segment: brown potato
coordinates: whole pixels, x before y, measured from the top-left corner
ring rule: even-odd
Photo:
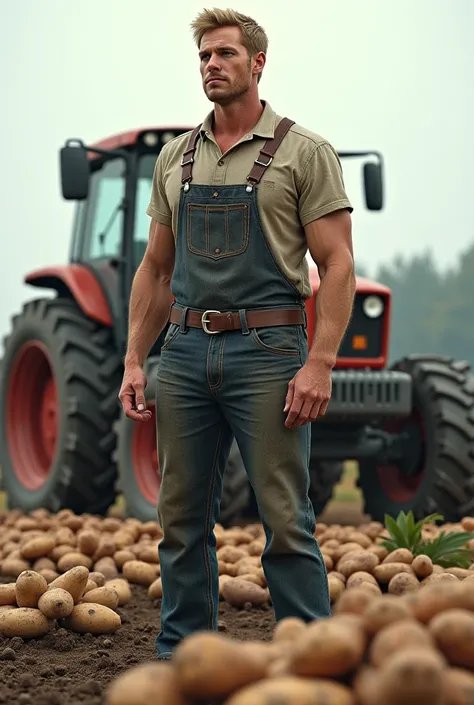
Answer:
[[[87,568],[83,566],[76,566],[61,575],[49,584],[48,589],[61,588],[70,593],[73,598],[75,604],[78,604],[84,592],[89,576],[89,572]]]
[[[416,576],[408,573],[396,573],[390,581],[388,585],[388,593],[395,595],[401,595],[411,591],[416,591],[420,589],[420,584]]]
[[[464,591],[463,584],[459,580],[453,583],[443,581],[427,585],[410,597],[409,604],[411,612],[418,621],[425,624],[429,622],[435,615],[448,609],[458,607]]]
[[[45,535],[30,539],[20,548],[21,556],[26,560],[30,560],[48,556],[56,544],[56,540],[54,535]]]
[[[239,690],[226,701],[225,705],[270,705],[274,703],[280,705],[354,705],[356,700],[348,687],[333,681],[322,679],[309,679],[292,675],[266,679],[245,687]]]
[[[374,599],[373,594],[363,588],[362,585],[345,590],[335,605],[334,610],[335,614],[347,613],[358,614],[363,614],[368,606]]]
[[[44,577],[32,570],[28,570],[22,572],[17,578],[15,587],[16,601],[19,607],[25,607],[36,608],[40,597],[48,588],[48,584]]]
[[[415,574],[419,578],[425,578],[432,574],[433,570],[433,564],[430,558],[423,554],[415,556],[411,564],[411,566]]]
[[[344,583],[336,577],[330,573],[328,576],[328,583],[330,599],[331,604],[337,602],[344,591],[345,587]]]
[[[58,559],[57,563],[57,567],[60,572],[65,572],[77,566],[83,566],[89,570],[91,569],[93,563],[91,557],[81,553],[77,552],[71,552],[65,554]]]
[[[123,578],[116,578],[105,582],[105,586],[113,589],[117,592],[119,600],[118,605],[119,607],[125,605],[131,600],[132,596],[131,590],[128,581]]]
[[[70,593],[61,588],[54,588],[41,595],[38,602],[38,608],[45,616],[51,619],[62,619],[70,615],[74,607],[74,602]]]
[[[164,662],[150,662],[133,667],[125,671],[108,685],[105,694],[105,705],[147,705],[163,703],[163,705],[191,705],[191,701],[182,693],[177,675],[171,664]]]
[[[101,573],[96,571],[93,571],[89,573],[89,578],[96,583],[97,587],[101,587],[105,584],[106,580],[105,576]]]
[[[304,632],[293,645],[290,657],[291,670],[295,675],[309,677],[337,677],[348,673],[355,669],[361,662],[364,654],[366,643],[366,637],[361,627],[335,620],[326,619],[310,623]]]
[[[347,537],[348,542],[360,544],[365,549],[372,545],[372,541],[368,535],[358,530],[354,530],[349,533]]]
[[[124,564],[128,561],[135,560],[135,555],[132,551],[124,549],[116,551],[113,557],[114,561],[118,568],[122,568]]]
[[[352,681],[352,688],[358,705],[380,705],[378,694],[379,690],[378,680],[379,678],[379,670],[373,667],[363,664],[357,671]]]
[[[381,564],[394,563],[402,563],[411,564],[413,560],[413,553],[409,549],[405,548],[399,548],[389,553],[383,560]]]
[[[268,658],[264,651],[252,648],[247,649],[245,643],[240,643],[216,633],[201,632],[188,637],[179,644],[173,656],[173,664],[183,692],[189,696],[201,700],[226,698],[240,688],[261,679],[265,676]]]
[[[17,606],[16,597],[16,583],[8,583],[6,584],[0,584],[0,606],[9,605]]]
[[[99,537],[98,533],[90,529],[83,529],[78,533],[77,538],[77,545],[78,551],[84,555],[91,556],[94,554],[98,547],[99,543]]]
[[[56,571],[56,563],[49,558],[45,557],[41,557],[36,560],[33,564],[32,569],[37,572],[39,572],[42,570]]]
[[[374,544],[373,545],[368,547],[367,551],[370,552],[374,553],[379,559],[379,561],[383,561],[389,553],[389,551],[384,547],[380,545]]]
[[[347,578],[355,572],[362,571],[375,574],[375,570],[378,566],[379,558],[374,554],[363,550],[358,554],[356,554],[349,557],[349,554],[340,560],[337,565],[337,570],[347,577]]]
[[[50,583],[58,577],[59,577],[59,573],[56,572],[58,571],[47,569],[42,569],[38,571],[37,572],[41,575],[45,578],[45,579],[48,584]]]
[[[374,635],[382,629],[387,626],[398,621],[410,619],[411,613],[408,605],[394,595],[384,595],[377,598],[370,603],[365,610],[362,617],[365,629],[369,635]]]
[[[106,556],[96,561],[93,567],[93,572],[98,572],[103,574],[106,580],[111,580],[119,577],[119,573],[116,565],[112,557]]]
[[[381,666],[378,677],[378,692],[379,702],[385,705],[418,705],[425,703],[436,705],[444,705],[443,679],[446,662],[442,655],[433,649],[420,646],[408,646],[389,657]]]
[[[17,609],[19,608],[15,605],[0,605],[0,616],[4,613],[8,611]]]
[[[252,583],[238,578],[232,578],[223,584],[222,589],[222,593],[225,601],[233,607],[243,607],[247,602],[254,606],[260,606],[268,602],[269,598],[268,590]]]
[[[98,586],[94,581],[89,578],[85,587],[83,595],[93,590],[98,588]]]
[[[148,596],[152,599],[158,599],[162,597],[162,583],[161,578],[157,578],[148,588]]]
[[[24,571],[29,569],[29,563],[23,559],[15,558],[11,558],[10,556],[2,561],[0,571],[2,576],[8,577],[12,577],[16,578]]]
[[[132,583],[149,586],[156,580],[156,573],[152,565],[139,560],[134,560],[132,561],[128,561],[123,565],[122,570],[123,576]]]
[[[357,571],[351,574],[347,579],[346,583],[347,587],[355,587],[359,585],[363,582],[369,582],[375,585],[378,585],[376,580],[374,576],[370,573],[363,571]]]
[[[460,580],[463,580],[468,577],[472,576],[472,572],[471,570],[458,567],[449,567],[444,569],[446,574],[450,574],[456,577]]]
[[[144,546],[140,551],[138,555],[139,560],[152,564],[159,564],[159,557],[158,552],[157,545],[153,544],[152,545]]]
[[[111,535],[102,534],[99,539],[99,543],[97,548],[92,557],[95,562],[99,561],[101,558],[108,557],[112,557],[117,550],[117,547]]]
[[[441,573],[437,572],[432,572],[434,573],[420,581],[423,586],[424,585],[435,583],[444,582],[449,582],[453,583],[460,582],[458,577],[450,573],[444,572]]]
[[[460,668],[450,667],[443,672],[444,686],[444,705],[472,705],[474,702],[474,673],[468,671]]]
[[[435,648],[434,640],[430,633],[425,627],[411,619],[406,620],[400,620],[385,627],[376,633],[369,647],[369,658],[372,665],[379,667],[390,657],[397,651],[406,649],[411,646],[416,646],[428,648]]]
[[[121,620],[119,615],[113,610],[103,605],[95,603],[83,603],[74,606],[74,608],[70,615],[65,619],[65,626],[72,631],[83,634],[89,633],[93,635],[97,635],[114,633],[121,625]]]
[[[263,588],[262,582],[260,577],[257,573],[253,572],[249,573],[239,574],[238,577],[243,580],[254,583],[254,584],[258,585]]]
[[[395,575],[401,573],[408,573],[414,575],[412,567],[406,563],[400,562],[391,562],[389,563],[383,563],[374,567],[373,571],[372,571],[375,577],[380,584],[388,584]]]
[[[85,593],[81,599],[81,603],[94,603],[102,605],[114,610],[116,610],[119,604],[119,596],[116,590],[109,586],[104,586],[102,587],[97,587]]]
[[[224,545],[223,547],[217,550],[217,559],[226,563],[235,563],[239,560],[243,558],[250,558],[246,550],[242,548],[238,548],[234,546]]]
[[[306,623],[302,619],[295,617],[288,617],[278,621],[274,629],[272,638],[274,642],[294,642],[306,631],[307,627]]]
[[[451,665],[470,669],[474,669],[474,614],[467,610],[459,608],[452,608],[438,614],[430,621],[429,630],[434,638],[439,649],[444,655]]]
[[[46,617],[39,609],[27,607],[20,607],[5,611],[0,616],[0,635],[8,637],[20,637],[24,639],[37,638],[46,635],[54,626],[54,621]]]
[[[220,575],[219,576],[219,597],[222,601],[224,599],[223,592],[223,588],[224,584],[230,580],[231,580],[231,576],[230,576],[226,574],[222,574]]]

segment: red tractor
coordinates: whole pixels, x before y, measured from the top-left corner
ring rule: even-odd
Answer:
[[[134,273],[145,251],[149,223],[146,214],[156,156],[166,142],[189,128],[152,128],[123,133],[91,146],[70,139],[59,153],[63,198],[78,201],[68,264],[43,268],[26,275],[26,283],[55,293],[29,301],[13,320],[13,329],[6,340],[0,376],[0,463],[3,489],[8,495],[9,506],[29,511],[41,506],[56,511],[66,506],[76,512],[105,513],[121,492],[128,514],[144,520],[155,519],[160,480],[155,443],[155,423],[137,424],[122,416],[117,396],[122,377],[122,361],[126,346],[129,294]],[[317,516],[323,511],[342,475],[344,460],[357,460],[366,513],[377,519],[412,509],[417,518],[435,510],[454,521],[474,510],[474,380],[466,363],[435,355],[412,355],[387,368],[390,324],[391,291],[386,287],[359,277],[352,319],[340,349],[337,365],[333,372],[333,394],[325,417],[314,424],[312,436],[311,497]],[[234,444],[226,471],[220,521],[225,524],[255,506],[237,446]],[[362,158],[366,207],[375,211],[383,208],[382,157],[376,152],[344,152],[340,158]],[[165,329],[153,347],[148,360],[148,405],[154,407],[153,369],[158,362]],[[314,294],[307,304],[309,342],[314,334],[315,302],[319,281],[316,267],[310,268]]]

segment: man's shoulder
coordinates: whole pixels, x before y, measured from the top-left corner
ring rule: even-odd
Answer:
[[[193,131],[193,128],[169,140],[162,148],[159,157],[168,164],[172,163],[177,159],[181,160],[182,155]]]
[[[327,145],[331,146],[327,138],[311,130],[296,122],[291,127],[288,134],[288,138],[304,148],[305,147],[310,150],[320,147],[322,145]],[[279,122],[282,118],[282,116],[276,115],[276,121]]]

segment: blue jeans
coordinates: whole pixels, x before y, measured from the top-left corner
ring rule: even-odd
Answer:
[[[291,430],[285,427],[283,409],[289,381],[306,361],[307,339],[303,326],[279,326],[207,335],[203,330],[171,324],[167,333],[157,374],[157,426],[159,459],[162,477],[157,514],[164,534],[159,546],[163,592],[160,633],[156,641],[158,654],[170,654],[185,636],[198,630],[216,630],[219,603],[216,545],[213,529],[218,515],[223,474],[232,441],[235,435],[257,501],[266,536],[262,565],[270,592],[276,620],[295,615],[307,622],[331,615],[326,569],[314,534],[315,516],[308,497],[309,477],[310,425]]]

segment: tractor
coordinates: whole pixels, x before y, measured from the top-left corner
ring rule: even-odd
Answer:
[[[0,375],[0,461],[2,488],[7,494],[9,506],[27,512],[42,506],[54,511],[67,507],[77,513],[106,514],[120,493],[125,501],[126,513],[145,521],[157,519],[156,506],[160,483],[155,422],[135,423],[122,414],[118,398],[127,338],[129,296],[134,274],[146,248],[149,220],[146,212],[156,159],[164,144],[191,128],[162,127],[132,130],[87,146],[80,140],[67,140],[59,152],[62,198],[77,202],[68,264],[45,267],[26,275],[25,283],[50,293],[28,301],[16,317],[5,343]],[[310,497],[317,517],[323,512],[342,476],[345,460],[357,460],[365,513],[377,520],[411,509],[417,518],[436,511],[452,522],[474,510],[474,381],[467,363],[431,354],[410,355],[388,366],[391,290],[380,284],[358,276],[353,313],[332,374],[332,397],[325,416],[312,423]],[[226,525],[257,510],[238,448],[234,442],[225,473],[219,521]],[[340,159],[360,159],[366,208],[374,212],[383,209],[383,156],[375,151],[339,152]],[[148,407],[154,410],[154,380],[166,327],[155,342],[146,364]],[[308,341],[311,345],[316,323],[315,303],[319,282],[317,267],[309,263],[313,295],[306,303]]]

